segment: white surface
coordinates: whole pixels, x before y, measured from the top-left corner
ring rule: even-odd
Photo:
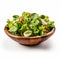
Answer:
[[[60,16],[59,18],[60,14],[60,9],[58,8],[60,8],[59,4],[60,6],[59,0],[0,0],[0,60],[60,60]],[[20,45],[16,42],[9,38],[4,32],[4,27],[6,23],[7,18],[10,18],[12,15],[17,14],[22,15],[20,14],[24,11],[32,12],[36,12],[40,14],[44,14],[50,16],[51,20],[54,20],[55,22],[56,27],[56,31],[54,35],[48,40],[37,46],[33,47],[29,47],[21,45]]]

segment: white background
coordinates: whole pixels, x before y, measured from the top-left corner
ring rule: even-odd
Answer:
[[[59,12],[60,5],[59,7],[60,3],[59,0],[0,0],[0,60],[60,60],[60,10]],[[4,27],[6,24],[7,19],[10,18],[15,14],[22,15],[20,14],[24,11],[33,12],[35,12],[39,14],[44,14],[50,16],[50,19],[54,21],[55,21],[56,31],[54,35],[46,41],[37,46],[31,47],[24,46],[19,44],[8,37],[4,32]]]

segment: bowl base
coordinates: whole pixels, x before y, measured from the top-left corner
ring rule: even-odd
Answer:
[[[38,44],[24,44],[18,43],[25,46],[36,46],[40,44],[41,42],[36,43]]]

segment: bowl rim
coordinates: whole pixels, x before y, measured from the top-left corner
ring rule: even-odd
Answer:
[[[56,28],[54,27],[50,32],[45,35],[41,36],[32,36],[28,37],[24,36],[19,36],[11,34],[8,30],[6,26],[5,25],[4,30],[5,32],[8,36],[16,38],[39,38],[48,36],[54,33]]]

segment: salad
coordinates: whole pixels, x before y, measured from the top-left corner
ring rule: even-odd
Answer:
[[[6,27],[7,27],[9,32],[14,35],[21,36],[41,36],[45,35],[49,32],[54,28],[54,21],[50,21],[49,17],[45,15],[40,15],[36,13],[22,12],[22,15],[21,16],[17,15],[13,15],[12,18],[13,16],[12,20],[10,19],[7,20],[7,24]]]

